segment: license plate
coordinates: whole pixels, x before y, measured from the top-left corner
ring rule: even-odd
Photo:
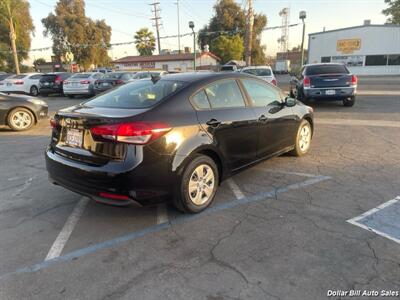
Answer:
[[[11,83],[7,83],[7,86],[11,86],[13,84]]]
[[[44,82],[44,85],[47,86],[49,85],[49,82]]]
[[[100,85],[104,86],[108,86],[110,84],[108,83],[103,83]]]
[[[78,83],[77,82],[73,82],[72,85],[74,87],[78,86]]]
[[[335,90],[326,90],[325,94],[328,95],[335,95],[336,94]]]
[[[83,132],[82,130],[74,129],[67,129],[66,142],[66,144],[76,147],[82,147],[83,139]]]

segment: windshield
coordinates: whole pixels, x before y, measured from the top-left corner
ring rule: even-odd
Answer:
[[[306,74],[304,75],[315,75],[334,74],[348,74],[349,72],[345,66],[343,65],[316,65],[314,66],[308,66],[306,69]]]
[[[257,76],[271,76],[272,74],[271,70],[267,68],[263,69],[259,68],[257,69],[249,69],[243,70],[243,73],[251,74]]]
[[[101,78],[106,79],[117,79],[121,77],[124,73],[108,73],[106,74]]]
[[[150,80],[145,80],[141,81],[138,81],[122,86],[107,93],[101,95],[85,103],[85,105],[93,107],[122,108],[132,109],[141,108],[146,108],[154,105],[163,99],[183,88],[187,83],[178,81],[160,80],[154,83]]]

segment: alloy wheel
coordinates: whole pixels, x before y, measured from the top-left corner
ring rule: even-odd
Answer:
[[[209,165],[205,164],[202,164],[195,168],[190,177],[189,184],[189,197],[193,204],[198,205],[202,205],[208,201],[212,195],[214,189],[215,181],[215,177],[213,169]]]
[[[310,124],[304,124],[300,130],[300,133],[298,141],[299,147],[302,152],[306,152],[309,149],[311,141],[311,129],[309,125]]]
[[[23,130],[29,128],[33,122],[32,117],[28,112],[24,111],[17,111],[13,113],[10,119],[10,120],[12,127],[13,127],[19,130]]]

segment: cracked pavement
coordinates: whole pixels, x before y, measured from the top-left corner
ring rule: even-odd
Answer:
[[[14,133],[0,128],[0,299],[202,299],[211,300],[236,299],[326,299],[328,290],[400,290],[400,245],[381,236],[350,224],[345,221],[400,195],[400,136],[398,127],[348,126],[317,124],[312,148],[309,154],[300,159],[284,155],[262,163],[232,177],[246,198],[275,190],[262,201],[247,203],[194,218],[184,222],[170,223],[169,227],[95,252],[51,265],[35,272],[13,273],[17,269],[30,266],[43,260],[80,196],[48,183],[43,158],[43,151],[48,141],[48,124],[44,122],[30,132]],[[64,249],[63,254],[153,226],[157,220],[156,208],[114,208],[90,202],[84,212]],[[390,120],[400,122],[400,98],[395,96],[359,96],[356,105],[349,109],[335,103],[314,104],[316,118],[333,119]],[[310,179],[303,176],[285,171],[330,176],[328,180],[278,193],[280,188]],[[215,205],[226,203],[236,199],[228,184],[224,183],[218,192]],[[78,101],[46,97],[52,111]],[[168,207],[169,220],[175,220],[181,214]],[[382,88],[400,89],[398,85],[382,83]],[[379,83],[375,83],[373,89],[380,90]]]

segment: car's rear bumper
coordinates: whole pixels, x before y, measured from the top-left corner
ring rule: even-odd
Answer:
[[[73,160],[58,154],[48,148],[45,153],[46,168],[49,174],[50,181],[56,184],[78,193],[89,197],[97,201],[114,205],[128,205],[136,203],[143,205],[148,205],[164,201],[166,196],[171,193],[171,174],[168,170],[168,157],[160,158],[155,162],[153,161],[154,157],[148,163],[144,162],[140,156],[129,161],[113,163],[102,166],[96,166]],[[129,197],[129,199],[114,199],[100,196],[104,193]]]
[[[60,85],[60,87],[40,87],[39,90],[40,94],[46,94],[44,95],[53,94],[61,94],[63,93],[63,89]]]
[[[67,88],[69,89],[64,88],[63,91],[65,95],[90,95],[94,94],[94,90],[90,88],[81,88],[83,89],[75,88]]]
[[[304,96],[307,98],[322,100],[340,100],[355,96],[356,92],[356,87],[329,87],[327,88],[304,88]]]

